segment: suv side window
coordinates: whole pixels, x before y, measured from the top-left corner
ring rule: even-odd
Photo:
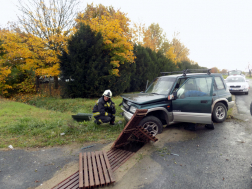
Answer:
[[[202,92],[206,93],[207,96],[210,96],[211,89],[212,83],[212,77],[207,77],[205,78],[196,78],[196,82],[199,90]]]
[[[182,85],[183,83],[184,85],[184,81],[185,82],[187,78],[182,78],[178,79],[178,80],[174,88],[173,92],[177,91]]]
[[[215,80],[215,90],[218,90],[225,89],[222,79],[220,77],[216,77],[214,78]]]
[[[189,97],[207,96],[210,95],[210,89],[212,88],[207,86],[206,89],[204,86],[204,90],[205,92],[202,91],[200,87],[203,89],[203,85],[207,85],[207,81],[206,78],[199,78],[195,79],[189,78],[186,83],[177,91],[177,95],[178,99],[181,99]]]

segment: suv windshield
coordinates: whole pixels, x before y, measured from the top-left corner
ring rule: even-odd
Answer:
[[[233,71],[229,71],[228,74],[231,75],[241,75],[243,73],[241,71],[237,70]]]
[[[146,93],[152,93],[166,95],[169,93],[173,85],[175,80],[176,80],[176,78],[166,77],[162,77],[160,78],[156,78],[151,84],[145,92]]]
[[[227,82],[245,82],[245,79],[240,77],[229,77],[231,78],[227,78],[226,81]]]

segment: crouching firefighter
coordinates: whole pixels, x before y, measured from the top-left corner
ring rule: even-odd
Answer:
[[[114,125],[115,123],[115,115],[116,111],[114,101],[113,103],[111,99],[112,95],[112,92],[109,90],[105,90],[102,97],[98,99],[98,100],[93,109],[93,115],[95,119],[94,123],[95,122],[97,124],[106,123],[110,122],[111,125]]]

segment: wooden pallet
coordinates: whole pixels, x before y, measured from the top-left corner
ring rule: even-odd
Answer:
[[[124,163],[132,156],[136,153],[128,151],[117,149],[113,149],[107,152],[107,156],[111,166],[111,168],[113,172],[117,169]],[[77,172],[67,178],[52,188],[53,189],[78,189],[79,187],[79,178],[81,173],[83,176],[82,172],[78,171]],[[78,160],[83,159],[82,156]]]
[[[109,184],[115,182],[115,181],[111,167],[108,159],[107,154],[105,151],[98,151],[94,152],[80,153],[79,156],[79,188],[93,188],[99,186],[104,186]]]

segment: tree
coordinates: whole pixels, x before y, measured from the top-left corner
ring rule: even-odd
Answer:
[[[134,53],[136,57],[135,62],[135,64],[131,71],[132,73],[131,77],[130,88],[126,90],[129,92],[141,91],[145,90],[147,80],[150,82],[155,78],[160,75],[160,72],[163,72],[172,71],[176,69],[175,64],[170,60],[165,57],[161,51],[156,52],[147,47],[144,47],[140,45],[135,45],[134,48]]]
[[[219,69],[217,67],[213,67],[212,69],[211,67],[211,73],[220,73]]]
[[[9,96],[14,93],[24,92],[25,93],[29,93],[34,92],[34,83],[35,71],[37,67],[41,64],[41,60],[38,58],[38,54],[35,52],[38,50],[40,39],[31,35],[23,33],[18,33],[13,31],[3,30],[0,33],[0,38],[3,42],[2,41],[1,47],[4,52],[0,61],[0,68],[3,70],[8,71],[8,74],[2,75],[4,77],[2,81],[8,86],[5,91],[5,96]],[[42,47],[43,49],[43,44]]]
[[[227,69],[223,69],[219,72],[222,73],[228,73]]]
[[[189,57],[188,59],[189,53],[189,49],[184,46],[185,45],[181,43],[180,40],[174,37],[172,40],[170,48],[172,48],[173,52],[176,56],[175,61],[174,59],[175,63],[183,61],[190,61]],[[169,54],[166,55],[169,57]]]
[[[100,32],[103,36],[105,48],[109,50],[109,54],[111,58],[110,64],[112,65],[112,69],[108,71],[112,75],[120,76],[119,69],[120,65],[122,65],[126,62],[133,63],[135,58],[133,52],[133,46],[130,41],[131,37],[128,26],[129,24],[129,20],[123,12],[113,10],[113,7],[104,7],[103,5],[99,5],[95,7],[91,4],[92,5],[88,5],[84,13],[80,13],[76,21],[79,23],[83,23],[89,25],[93,31]]]
[[[10,68],[8,66],[4,66],[5,61],[3,59],[4,53],[5,55],[4,48],[2,46],[3,43],[1,39],[0,42],[0,94],[1,96],[5,96],[8,92],[8,89],[13,88],[10,85],[6,84],[6,79],[9,75],[11,72]],[[3,31],[1,30],[0,30],[1,33]]]
[[[163,31],[163,30],[159,25],[159,24],[152,23],[147,29],[144,24],[139,23],[141,24],[134,23],[133,26],[133,28],[131,30],[132,35],[132,39],[133,43],[139,44],[145,47],[147,47],[157,52],[158,51],[160,51],[164,53],[165,54],[168,50],[170,45],[169,44],[168,40],[166,39],[166,35]]]
[[[18,18],[19,22],[21,25],[21,31],[25,31],[25,32],[41,39],[45,45],[44,48],[52,51],[49,53],[40,53],[41,59],[47,60],[36,71],[37,80],[40,75],[54,76],[56,88],[57,88],[57,75],[59,75],[59,64],[58,55],[60,55],[62,49],[66,49],[66,42],[69,34],[74,24],[74,19],[76,16],[77,12],[76,10],[80,0],[47,0],[48,4],[46,4],[45,0],[31,0],[26,3],[20,0],[18,7],[22,14]]]
[[[61,69],[63,78],[63,82],[66,79],[70,79],[69,82],[65,82],[65,88],[64,92],[63,97],[69,97],[73,98],[82,97],[97,97],[101,96],[105,89],[110,89],[113,93],[113,95],[117,95],[123,92],[127,88],[129,84],[130,72],[128,68],[126,68],[130,65],[126,63],[119,68],[122,74],[119,78],[115,75],[111,75],[108,71],[112,69],[112,65],[110,63],[110,58],[109,51],[106,46],[103,42],[104,41],[101,33],[92,30],[89,25],[81,24],[80,23],[79,28],[76,32],[68,41],[68,53],[65,51],[63,51],[63,55],[59,57],[61,61]]]
[[[144,33],[144,36],[143,43],[145,47],[149,47],[156,52],[162,50],[160,51],[166,52],[168,50],[167,48],[169,45],[167,38],[166,40],[166,35],[163,31],[163,30],[159,25],[159,24],[152,23]]]

